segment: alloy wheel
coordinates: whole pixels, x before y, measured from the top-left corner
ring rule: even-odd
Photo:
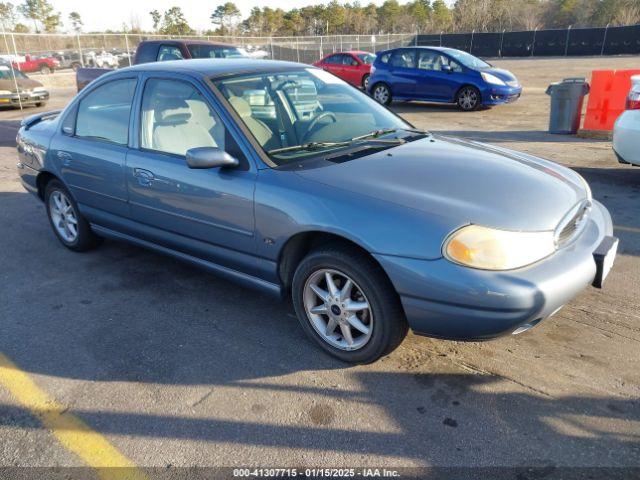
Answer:
[[[71,202],[63,192],[56,190],[51,194],[49,206],[52,223],[58,234],[65,242],[70,243],[75,242],[78,236],[78,218],[74,208]]]
[[[469,88],[465,88],[465,89],[461,91],[458,98],[458,102],[460,106],[463,110],[471,110],[475,108],[478,102],[478,96],[477,92],[473,89]]]
[[[389,98],[389,92],[387,87],[383,85],[379,85],[374,89],[374,93],[373,95],[375,100],[382,104],[386,104],[388,102]]]
[[[371,337],[374,325],[372,309],[363,291],[348,275],[333,269],[319,269],[312,273],[305,282],[303,293],[303,302],[307,317],[314,329],[323,340],[330,345],[339,349],[351,351],[360,349],[365,346]]]

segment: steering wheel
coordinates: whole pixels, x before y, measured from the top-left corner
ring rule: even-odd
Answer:
[[[324,118],[330,118],[333,120],[333,124],[337,122],[337,116],[332,112],[323,112],[315,117],[308,126],[307,131],[304,136],[302,143],[306,143],[307,138],[319,122],[321,120]]]

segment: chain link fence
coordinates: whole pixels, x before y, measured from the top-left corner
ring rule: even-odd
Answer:
[[[59,63],[59,68],[98,67],[118,68],[128,66],[132,63],[139,43],[145,40],[158,39],[186,39],[203,40],[231,44],[245,49],[251,57],[312,63],[330,53],[358,49],[374,52],[385,49],[416,44],[417,34],[349,35],[282,37],[195,36],[170,36],[139,34],[81,34],[77,35],[51,34],[25,34],[2,32],[0,43],[0,61],[19,64],[28,60],[35,60],[54,57]]]

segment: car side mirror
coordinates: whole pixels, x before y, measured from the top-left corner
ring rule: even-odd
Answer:
[[[230,168],[237,167],[239,163],[238,159],[230,155],[226,152],[216,147],[199,147],[190,149],[186,153],[186,162],[188,167],[192,169]]]
[[[452,73],[453,71],[452,67],[449,65],[442,65],[441,67],[441,71],[448,73]]]

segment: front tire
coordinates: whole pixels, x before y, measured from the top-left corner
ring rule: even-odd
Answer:
[[[50,224],[56,236],[65,247],[77,252],[81,252],[89,250],[96,247],[100,243],[101,239],[93,233],[88,222],[80,213],[77,205],[70,193],[62,183],[57,180],[51,180],[47,185],[45,191],[45,204]]]
[[[481,104],[481,96],[480,92],[476,87],[470,86],[465,86],[457,93],[456,98],[456,102],[459,108],[464,111],[471,111],[475,110],[479,108]]]
[[[311,253],[301,261],[294,275],[292,289],[293,302],[299,322],[307,335],[333,356],[345,362],[365,364],[373,362],[394,350],[402,341],[406,335],[408,327],[398,295],[382,269],[365,253],[353,248],[342,248],[338,246],[325,248]]]
[[[390,89],[385,83],[379,83],[374,86],[372,90],[372,94],[373,98],[381,104],[387,106],[391,104],[392,100],[392,95]]]
[[[46,75],[50,74],[52,73],[52,69],[47,65],[42,65],[39,70],[41,74]]]

